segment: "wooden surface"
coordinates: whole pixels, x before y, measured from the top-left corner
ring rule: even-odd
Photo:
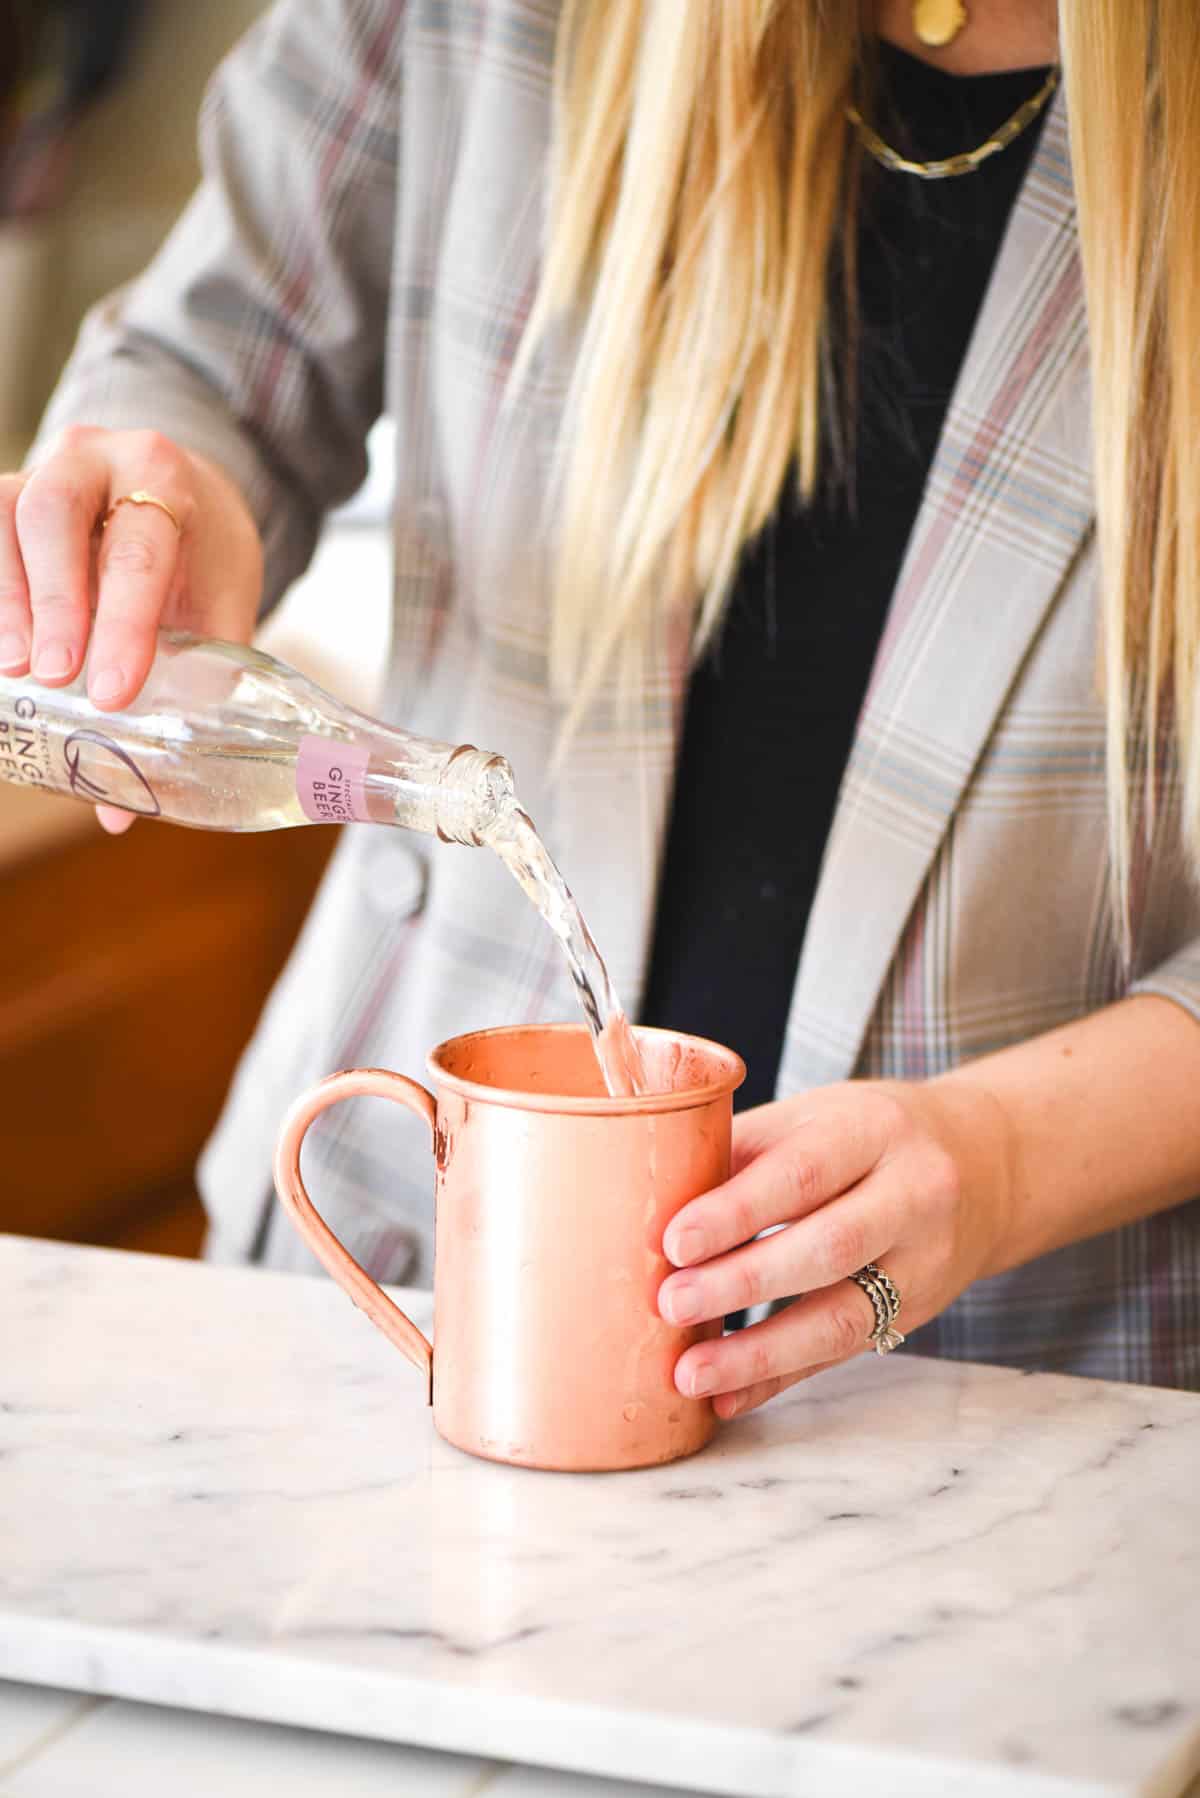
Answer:
[[[98,830],[6,870],[0,890],[0,1112],[4,1175],[0,1190],[0,1230],[185,1255],[199,1251],[204,1221],[191,1177],[196,1158],[219,1112],[233,1069],[308,909],[336,833],[314,828],[237,836],[142,824],[120,840]]]

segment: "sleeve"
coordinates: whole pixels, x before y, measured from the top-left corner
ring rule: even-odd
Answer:
[[[1152,994],[1174,1000],[1200,1022],[1200,936],[1184,945],[1155,968],[1132,983],[1129,990],[1133,994]]]
[[[351,493],[366,473],[365,435],[381,409],[399,145],[400,61],[404,0],[279,0],[226,59],[210,85],[201,116],[202,184],[147,272],[90,313],[42,423],[34,459],[71,423],[158,430],[225,467],[244,493],[260,527],[266,552],[265,610],[308,563],[325,510]]]

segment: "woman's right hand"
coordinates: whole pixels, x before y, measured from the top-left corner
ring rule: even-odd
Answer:
[[[262,585],[262,545],[250,510],[231,478],[212,461],[186,451],[154,431],[114,431],[82,426],[69,429],[53,452],[34,469],[0,476],[0,674],[18,677],[31,672],[42,685],[60,688],[75,679],[88,656],[88,695],[98,708],[112,712],[130,703],[141,689],[154,658],[158,629],[172,627],[243,643],[249,642],[257,617]],[[178,528],[159,506],[119,505],[103,532],[100,524],[118,499],[140,489],[161,499],[178,521]],[[101,821],[112,830],[126,827],[129,815],[101,806]]]

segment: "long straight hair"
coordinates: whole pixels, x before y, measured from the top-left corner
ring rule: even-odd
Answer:
[[[810,497],[841,412],[834,306],[852,307],[857,147],[844,118],[863,53],[857,7],[842,0],[565,0],[560,25],[546,253],[521,363],[557,319],[575,320],[578,342],[564,414],[554,495],[556,564],[550,669],[575,721],[607,675],[627,688],[663,615],[686,611],[699,649],[718,625],[742,548],[768,521],[791,474]],[[1153,816],[1154,746],[1169,723],[1183,768],[1185,835],[1200,866],[1200,146],[1200,9],[1195,0],[1060,0],[1060,26],[1090,333],[1112,855],[1119,918],[1127,916],[1133,809]]]

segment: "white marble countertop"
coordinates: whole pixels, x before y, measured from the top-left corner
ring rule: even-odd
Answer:
[[[874,1791],[892,1798],[1178,1794],[1199,1768],[1200,1396],[896,1357],[863,1357],[728,1428],[694,1461],[632,1474],[562,1477],[476,1462],[438,1441],[410,1370],[327,1282],[0,1238],[0,1677],[361,1738],[346,1749],[369,1755],[372,1741],[481,1761],[489,1791],[504,1761],[748,1797]],[[0,1760],[3,1798],[76,1789],[34,1779],[43,1754]],[[49,1759],[84,1732],[162,1714],[122,1705],[77,1717]],[[578,1789],[525,1768],[523,1793]]]

